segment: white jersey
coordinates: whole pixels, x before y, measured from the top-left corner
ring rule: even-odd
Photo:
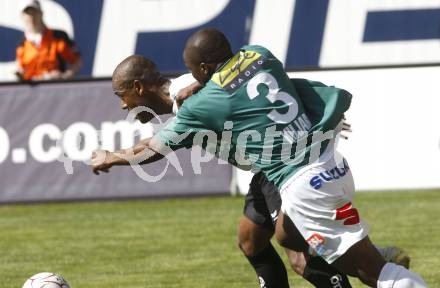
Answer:
[[[174,79],[170,79],[171,83],[169,87],[169,92],[170,96],[173,100],[173,107],[172,111],[174,115],[177,113],[178,109],[177,104],[175,100],[180,90],[187,87],[197,81],[192,75],[191,73],[188,73]]]

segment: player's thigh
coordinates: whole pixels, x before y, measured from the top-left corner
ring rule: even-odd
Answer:
[[[308,251],[308,247],[309,247],[307,243],[299,231],[289,217],[288,217],[281,211],[278,216],[278,220],[277,220],[275,232],[276,238],[279,244],[285,248],[297,252],[304,252]]]
[[[249,190],[245,198],[243,213],[246,217],[256,224],[270,230],[274,231],[274,224],[270,212],[266,198],[266,194],[270,192],[269,186],[267,180],[262,172],[261,172],[254,175],[249,186]],[[279,203],[278,205],[280,210],[281,204],[281,198],[279,197],[279,193],[277,193],[279,198]]]
[[[255,255],[267,246],[274,232],[274,225],[269,210],[264,193],[268,192],[270,187],[267,183],[267,180],[261,172],[254,175],[251,181],[248,192],[245,198],[243,214],[245,215],[240,221],[238,232],[238,242],[239,246],[246,256],[251,256]]]
[[[332,263],[338,270],[352,276],[360,277],[363,282],[372,286],[375,286],[379,277],[381,270],[385,264],[385,260],[371,242],[368,236],[353,245],[341,256]]]
[[[243,216],[240,220],[238,230],[238,244],[240,248],[246,256],[253,256],[257,254],[265,248],[269,244],[272,237],[274,233],[272,230],[268,229],[261,225],[257,224],[246,216]]]
[[[282,202],[279,190],[272,181],[270,181],[266,178],[264,174],[260,172],[254,176],[258,178],[258,186],[254,188],[260,193],[261,193],[264,198],[265,205],[267,210],[267,217],[270,217],[272,224],[274,230],[275,226],[280,210],[281,210]]]

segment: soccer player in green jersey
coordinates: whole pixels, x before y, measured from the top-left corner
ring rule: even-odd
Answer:
[[[229,131],[231,146],[247,156],[280,190],[282,201],[282,209],[277,222],[277,240],[285,247],[293,249],[298,230],[316,253],[343,272],[356,277],[371,287],[426,287],[424,281],[416,274],[398,265],[387,263],[370,241],[367,228],[361,220],[357,209],[353,207],[354,185],[350,168],[347,162],[335,149],[333,141],[343,112],[349,108],[351,95],[339,98],[339,102],[328,105],[328,109],[341,112],[339,117],[326,117],[325,113],[319,125],[312,127],[295,89],[285,73],[280,62],[266,49],[260,46],[244,46],[234,56],[230,51],[228,42],[222,33],[214,29],[205,29],[195,33],[187,42],[184,53],[185,64],[199,82],[205,84],[204,88],[184,103],[173,123],[159,133],[160,143],[175,149],[197,144],[192,133],[185,140],[175,143],[176,135],[181,135],[190,129],[194,132],[208,130],[224,139],[224,132]],[[339,113],[329,113],[333,116]]]

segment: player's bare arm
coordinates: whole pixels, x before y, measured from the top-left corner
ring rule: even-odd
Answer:
[[[133,164],[143,165],[157,161],[163,158],[166,150],[163,144],[153,138],[147,138],[138,142],[133,148],[123,149],[113,152],[101,149],[93,151],[91,164],[93,173],[97,175],[101,172],[108,173],[110,168],[114,166],[127,166]],[[161,150],[162,154],[158,152],[156,152]]]

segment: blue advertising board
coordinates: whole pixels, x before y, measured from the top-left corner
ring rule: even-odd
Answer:
[[[131,0],[41,0],[45,20],[49,26],[64,29],[76,40],[81,51],[84,63],[81,74],[104,77],[110,76],[115,65],[130,54],[142,54],[154,60],[162,72],[182,72],[186,69],[182,60],[182,51],[187,37],[202,27],[220,28],[229,37],[234,51],[247,43],[265,45],[290,69],[305,68],[388,65],[395,64],[440,63],[439,29],[440,23],[440,5],[438,1],[429,0],[411,1],[404,0],[388,1],[367,0],[354,3],[348,0],[290,0],[276,1],[254,0],[181,0],[153,1]],[[11,79],[16,45],[22,37],[19,1],[0,0],[0,80]]]

